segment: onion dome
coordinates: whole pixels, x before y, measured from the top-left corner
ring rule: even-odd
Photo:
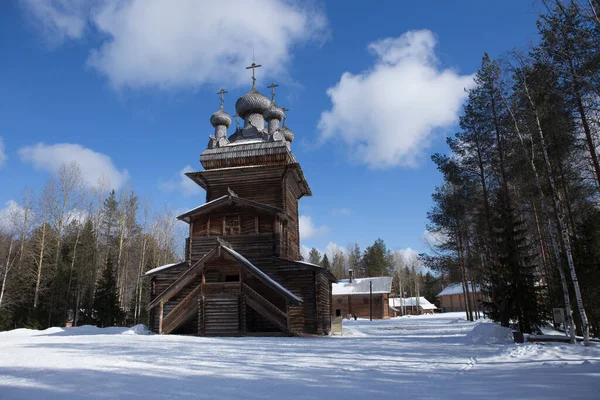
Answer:
[[[271,100],[267,97],[261,94],[254,88],[248,93],[243,95],[237,100],[236,105],[236,110],[237,114],[244,118],[251,113],[255,113],[262,114],[269,108],[271,104]]]
[[[228,129],[231,124],[232,120],[229,114],[225,112],[223,108],[221,107],[220,109],[211,116],[210,121],[213,127],[221,126],[225,126]]]
[[[285,116],[284,110],[278,106],[276,105],[274,101],[272,101],[269,108],[263,113],[264,118],[268,121],[274,119],[281,121]]]
[[[284,124],[280,129],[280,131],[283,135],[286,141],[290,142],[291,143],[294,139],[294,133]]]

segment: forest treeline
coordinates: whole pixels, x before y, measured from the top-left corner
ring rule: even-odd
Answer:
[[[506,326],[514,324],[523,332],[535,332],[542,322],[552,320],[552,308],[566,308],[566,326],[573,338],[577,332],[587,342],[590,330],[596,337],[600,335],[600,163],[597,156],[600,136],[600,21],[597,1],[542,1],[543,11],[538,20],[539,41],[525,52],[509,51],[500,59],[492,59],[485,53],[461,117],[459,132],[447,139],[450,154],[435,154],[432,158],[443,176],[443,182],[433,193],[434,204],[428,215],[429,229],[438,239],[433,251],[421,257],[427,266],[462,282],[473,280],[481,284],[486,294],[485,308],[490,317]]]
[[[10,204],[0,222],[0,330],[24,327],[40,329],[55,326],[94,324],[101,326],[142,323],[148,318],[145,309],[147,283],[139,277],[148,269],[176,261],[180,252],[177,247],[181,242],[174,211],[166,207],[158,212],[152,209],[149,201],[141,201],[134,192],[126,187],[117,192],[110,190],[110,182],[105,178],[92,188],[85,184],[80,168],[76,163],[62,164],[56,177],[50,177],[39,194],[25,188],[20,202]]]

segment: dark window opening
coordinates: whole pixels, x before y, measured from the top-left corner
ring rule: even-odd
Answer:
[[[239,235],[240,233],[240,221],[239,216],[235,215],[233,216],[226,216],[225,219],[225,230],[224,234],[227,235]]]
[[[225,282],[238,282],[239,280],[239,275],[235,274],[237,275],[229,275],[225,276]]]
[[[341,311],[340,309],[336,309],[336,317],[340,317],[341,315]]]

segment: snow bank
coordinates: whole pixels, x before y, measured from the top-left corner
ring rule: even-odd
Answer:
[[[489,322],[483,322],[478,324],[466,335],[467,341],[477,344],[508,344],[513,343],[512,329],[503,327],[495,323]]]

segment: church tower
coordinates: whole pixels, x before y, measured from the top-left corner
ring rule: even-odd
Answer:
[[[271,90],[271,99],[256,90],[255,69],[261,66],[253,63],[248,69],[252,69],[252,89],[238,99],[235,105],[236,130],[228,137],[232,119],[224,108],[226,90],[219,91],[221,106],[209,119],[215,131],[199,158],[204,170],[185,174],[206,191],[206,203],[180,215],[179,219],[189,224],[189,237],[186,242],[186,259],[183,263],[155,268],[144,275],[151,281],[152,292],[149,307],[152,329],[160,333],[196,333],[204,335],[234,335],[250,333],[315,334],[329,333],[331,284],[335,279],[330,272],[318,266],[300,261],[298,200],[312,194],[299,164],[291,151],[294,134],[286,125],[285,110],[275,103],[275,83],[268,86]],[[243,127],[239,123],[238,118],[243,118]]]

